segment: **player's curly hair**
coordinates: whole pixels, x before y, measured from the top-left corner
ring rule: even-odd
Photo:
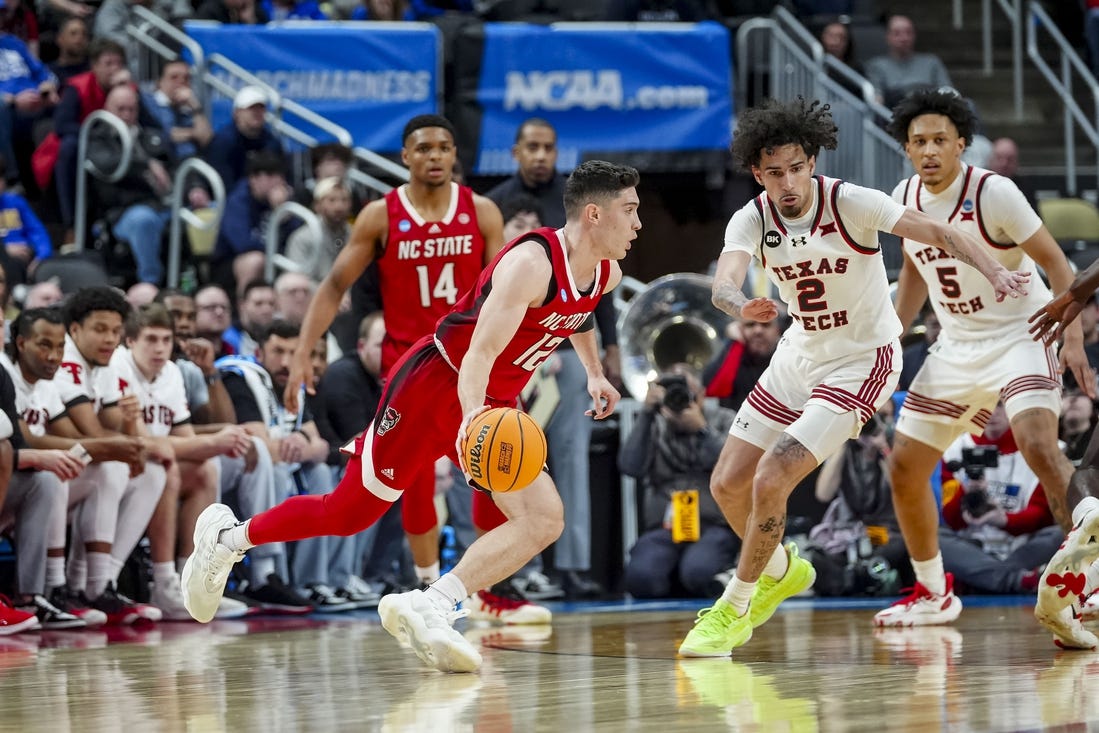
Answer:
[[[755,107],[749,109],[739,116],[731,147],[731,152],[737,164],[747,170],[759,166],[763,151],[789,144],[799,144],[808,157],[816,156],[822,148],[830,150],[836,149],[838,129],[832,118],[829,105],[816,100],[809,102],[800,96],[794,101],[786,103],[770,99]]]
[[[114,288],[107,286],[93,286],[81,288],[67,298],[64,305],[64,311],[67,326],[76,323],[83,324],[86,318],[94,311],[110,311],[119,313],[124,323],[130,312],[130,307],[123,294]]]
[[[937,89],[926,88],[913,91],[904,97],[894,108],[892,119],[887,129],[890,135],[902,145],[908,142],[908,130],[911,123],[916,117],[927,114],[940,114],[950,119],[956,127],[959,136],[969,142],[977,125],[976,117],[969,102],[954,89],[946,87]]]

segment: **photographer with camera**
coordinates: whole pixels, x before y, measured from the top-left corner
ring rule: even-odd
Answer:
[[[908,558],[893,508],[888,466],[893,426],[893,402],[887,401],[863,427],[858,437],[847,441],[841,449],[824,461],[815,483],[815,496],[819,502],[829,504],[824,517],[809,533],[809,544],[804,553],[816,570],[815,592],[822,596],[870,595],[892,595],[900,589],[903,570]]]
[[[710,476],[736,412],[707,403],[698,373],[686,364],[675,364],[649,385],[640,417],[618,455],[620,472],[640,480],[645,489],[643,511],[644,531],[632,549],[625,573],[626,591],[636,598],[656,598],[680,595],[705,596],[719,592],[724,583],[714,577],[734,565],[741,543],[724,518],[709,490]]]
[[[1056,524],[1043,488],[1019,451],[1002,403],[993,410],[982,436],[962,435],[944,452],[943,517],[948,526],[940,528],[939,538],[945,569],[971,591],[987,593],[1035,593],[1037,588],[1040,567],[1048,562],[1064,539],[1064,534]]]

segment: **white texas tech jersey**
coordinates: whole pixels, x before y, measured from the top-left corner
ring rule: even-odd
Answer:
[[[112,355],[111,366],[118,375],[122,394],[134,394],[138,397],[143,413],[143,420],[150,436],[157,437],[168,436],[174,426],[190,422],[190,416],[183,379],[177,365],[170,360],[165,363],[160,372],[152,381],[147,380],[134,363],[132,353],[128,348],[121,346]]]
[[[1043,223],[1013,182],[988,170],[966,165],[963,171],[947,189],[934,195],[923,187],[918,175],[900,182],[893,192],[894,199],[968,233],[986,245],[990,254],[1007,269],[1032,273],[1027,295],[997,302],[992,285],[978,270],[961,262],[939,248],[908,239],[902,240],[906,255],[912,260],[927,285],[930,301],[945,335],[956,340],[1001,338],[1028,330],[1028,317],[1051,300],[1051,292],[1038,275],[1035,263],[1017,244],[1030,238]]]
[[[813,202],[805,216],[791,222],[782,218],[765,192],[734,213],[727,227],[724,251],[747,251],[755,257],[776,286],[794,321],[783,338],[813,361],[825,361],[875,349],[896,339],[902,330],[890,300],[888,282],[878,239],[878,231],[891,231],[905,211],[884,193],[818,175],[813,181]]]
[[[45,436],[49,422],[66,415],[66,409],[54,380],[41,379],[30,385],[24,378],[19,368],[11,362],[6,354],[0,354],[0,363],[8,372],[15,388],[15,399],[17,411],[26,424],[29,432],[36,437]]]

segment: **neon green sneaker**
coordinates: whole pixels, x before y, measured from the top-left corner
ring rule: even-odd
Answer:
[[[777,580],[766,575],[761,575],[753,595],[748,613],[753,628],[758,627],[770,619],[781,602],[804,591],[812,586],[817,576],[811,562],[799,557],[796,544],[790,543],[785,546],[789,561],[788,570],[782,578]]]
[[[699,612],[694,626],[679,647],[679,654],[686,657],[715,657],[730,656],[733,649],[746,643],[752,637],[752,626],[749,612],[737,617],[733,607],[726,600],[720,599],[711,607]]]

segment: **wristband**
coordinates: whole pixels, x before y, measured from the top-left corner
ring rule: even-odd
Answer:
[[[204,376],[204,380],[207,385],[211,385],[215,382],[221,381],[221,375],[219,371],[216,371],[210,375]]]

